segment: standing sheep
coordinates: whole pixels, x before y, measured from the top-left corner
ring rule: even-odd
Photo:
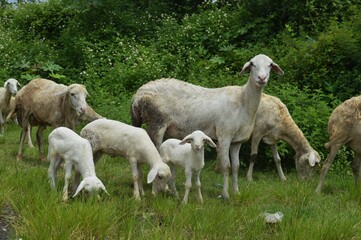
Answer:
[[[133,97],[131,109],[132,124],[139,127],[143,123],[147,123],[147,130],[152,140],[158,148],[162,142],[165,135],[169,137],[181,139],[195,130],[201,130],[213,139],[218,139],[217,153],[224,179],[222,194],[224,198],[228,199],[229,195],[228,191],[229,185],[228,181],[230,169],[232,165],[233,189],[235,193],[239,193],[238,186],[239,152],[242,143],[248,140],[252,133],[257,109],[260,102],[262,91],[269,79],[271,69],[278,74],[283,74],[283,70],[266,55],[261,54],[252,58],[249,62],[245,63],[240,74],[250,71],[250,75],[246,84],[242,86],[230,86],[219,88],[205,88],[174,79],[162,79],[150,82],[140,87]]]
[[[5,118],[10,111],[15,107],[14,99],[13,95],[15,95],[18,91],[17,87],[20,86],[19,82],[15,79],[11,78],[6,81],[5,80],[4,87],[0,89],[0,135],[4,135],[5,122]],[[14,121],[17,118],[13,118]]]
[[[22,131],[19,149],[17,156],[17,160],[22,160],[22,150],[25,137],[30,129],[29,126],[39,126],[36,136],[39,147],[40,157],[41,160],[45,160],[42,136],[44,129],[48,126],[56,127],[63,126],[74,129],[76,124],[82,119],[87,107],[86,98],[88,94],[84,85],[76,84],[72,84],[68,86],[56,83],[50,80],[38,78],[31,81],[19,91],[15,98],[16,106],[14,111],[17,115],[20,124],[23,130]],[[13,115],[10,113],[8,117]]]
[[[197,193],[198,200],[203,203],[203,198],[201,192],[200,172],[204,166],[204,143],[206,142],[212,147],[217,147],[215,143],[206,135],[202,131],[196,130],[189,135],[185,137],[182,141],[177,139],[169,139],[162,143],[160,147],[160,153],[163,161],[168,164],[171,170],[171,177],[169,183],[172,191],[178,198],[175,182],[177,167],[183,167],[185,170],[186,181],[185,186],[185,192],[183,200],[183,203],[188,203],[188,198],[190,189],[192,185],[192,175],[195,174],[195,182]]]
[[[63,201],[68,201],[68,188],[72,169],[74,168],[75,172],[81,175],[83,179],[80,183],[75,192],[74,197],[83,189],[91,193],[98,191],[99,189],[103,189],[108,194],[102,182],[97,178],[94,165],[92,151],[89,141],[81,137],[73,131],[65,127],[60,127],[55,129],[49,134],[48,139],[49,142],[48,157],[50,164],[48,171],[48,176],[50,180],[52,189],[56,189],[56,173],[62,161],[64,161],[65,177],[65,184],[63,190]]]
[[[318,185],[316,189],[317,194],[321,192],[324,181],[328,171],[331,165],[341,146],[346,145],[350,147],[354,152],[354,157],[352,165],[352,170],[356,186],[360,181],[361,152],[361,144],[360,146],[361,138],[361,96],[357,96],[347,100],[334,109],[329,119],[328,124],[328,128],[329,142],[325,143],[325,148],[329,150],[327,157],[323,164]]]
[[[312,148],[307,140],[290,115],[286,106],[277,98],[263,93],[256,117],[254,128],[251,139],[251,154],[250,163],[247,175],[247,179],[251,182],[253,173],[253,167],[257,158],[258,148],[260,141],[263,140],[266,144],[270,145],[278,173],[279,177],[282,181],[287,180],[282,170],[280,157],[277,151],[277,142],[280,140],[284,140],[292,146],[296,153],[295,158],[296,168],[300,179],[309,179],[312,175],[315,164],[320,162],[320,157],[317,151]]]
[[[153,187],[152,192],[154,195],[159,191],[164,189],[171,174],[169,166],[163,162],[157,150],[145,130],[141,128],[137,128],[115,120],[99,119],[88,124],[81,130],[80,134],[83,138],[88,139],[91,144],[94,156],[94,163],[99,160],[103,153],[107,154],[113,157],[118,156],[127,158],[130,164],[134,186],[134,196],[136,200],[140,200],[142,195],[144,195],[142,184],[142,175],[141,163],[147,163],[151,168],[147,178],[147,183],[153,183]]]

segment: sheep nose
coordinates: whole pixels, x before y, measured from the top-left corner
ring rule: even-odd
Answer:
[[[80,110],[81,113],[84,114],[86,110],[86,108],[81,107]]]
[[[267,77],[264,75],[260,75],[258,76],[259,80],[261,80],[262,82],[266,82],[265,81]]]

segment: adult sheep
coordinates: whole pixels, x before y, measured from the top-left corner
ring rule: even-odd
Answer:
[[[283,140],[291,145],[295,152],[295,163],[299,178],[303,180],[311,178],[315,168],[316,163],[320,163],[320,157],[317,151],[313,149],[304,135],[292,118],[285,104],[282,103],[281,100],[276,97],[269,95],[263,93],[259,107],[256,116],[255,124],[251,139],[251,155],[249,167],[247,174],[247,178],[250,182],[253,178],[253,167],[257,158],[258,148],[260,141],[263,140],[266,144],[270,145],[278,173],[279,177],[283,182],[286,178],[281,167],[281,160],[277,150],[277,143],[279,140]]]
[[[17,114],[18,120],[22,129],[20,144],[17,156],[17,160],[22,160],[22,156],[24,140],[29,130],[29,126],[39,126],[36,134],[39,147],[40,157],[41,160],[45,160],[42,135],[46,126],[58,127],[62,126],[74,129],[76,124],[82,120],[87,108],[86,98],[88,94],[84,85],[76,84],[72,84],[68,86],[62,85],[46,79],[39,78],[31,81],[19,91],[15,98],[15,113]]]
[[[360,146],[361,138],[361,96],[357,96],[347,100],[334,109],[329,119],[328,123],[328,127],[329,141],[325,144],[325,148],[330,151],[326,159],[323,164],[318,185],[316,189],[317,194],[321,192],[324,182],[326,176],[329,169],[341,146],[346,145],[350,147],[354,152],[354,158],[352,164],[352,170],[356,186],[360,181],[361,152],[361,144]]]
[[[0,134],[3,135],[4,133],[5,118],[10,111],[15,108],[15,101],[13,95],[15,95],[18,91],[17,87],[20,86],[19,82],[15,79],[11,78],[6,81],[5,80],[4,87],[0,89]],[[14,121],[17,118],[13,118]]]
[[[158,149],[164,136],[181,139],[196,130],[200,130],[213,139],[218,140],[217,153],[224,179],[222,194],[224,198],[229,199],[229,194],[228,190],[229,186],[228,180],[230,168],[232,165],[233,189],[235,193],[239,193],[238,186],[239,152],[242,143],[248,140],[252,133],[254,125],[256,112],[259,105],[263,88],[268,82],[271,69],[278,74],[283,74],[283,70],[266,55],[261,54],[254,57],[243,66],[241,74],[250,71],[250,75],[246,84],[242,86],[230,86],[219,88],[205,88],[174,79],[162,79],[149,82],[138,89],[132,100],[131,112],[132,124],[139,127],[142,123],[146,123],[148,133]],[[231,157],[232,164],[229,162]]]

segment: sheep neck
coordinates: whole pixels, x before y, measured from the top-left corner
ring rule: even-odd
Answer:
[[[9,92],[7,88],[6,87],[5,96],[5,102],[8,106],[10,103],[10,102],[12,94],[11,95],[10,90]]]
[[[83,178],[83,179],[89,177],[94,177],[96,175],[95,172],[95,168],[93,163],[86,161],[82,160],[78,161],[79,172],[80,172]],[[92,161],[93,161],[92,158],[88,158]]]
[[[257,110],[261,100],[262,90],[263,92],[263,87],[260,87],[256,86],[255,81],[250,76],[247,82],[244,86],[244,91],[243,93],[245,97],[241,99],[243,99],[243,108],[247,110],[248,115],[253,116],[255,118]]]
[[[287,122],[284,126],[285,132],[284,130],[280,136],[280,138],[290,144],[294,150],[298,153],[300,153],[307,152],[310,147],[310,146],[307,140],[302,132],[292,120],[292,124]]]

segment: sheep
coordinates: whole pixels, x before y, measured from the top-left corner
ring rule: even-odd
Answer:
[[[292,119],[286,106],[278,98],[263,93],[262,95],[260,104],[257,111],[254,128],[251,139],[251,155],[250,162],[247,174],[247,179],[252,182],[253,168],[254,164],[257,158],[258,148],[260,141],[263,140],[266,144],[270,145],[278,173],[279,177],[283,182],[286,178],[282,170],[280,157],[277,151],[277,143],[279,140],[283,140],[290,144],[295,151],[295,158],[296,168],[300,179],[304,180],[308,179],[312,176],[315,164],[320,162],[320,157],[317,151],[312,148],[300,129]]]
[[[18,85],[20,88],[20,86],[19,82],[15,79],[11,78],[6,81],[5,80],[4,87],[0,89],[0,134],[4,136],[5,122],[5,118],[10,111],[15,107],[14,100],[13,94],[14,96],[18,91]],[[13,118],[16,124],[15,118]]]
[[[64,162],[65,176],[65,182],[63,190],[63,201],[68,201],[68,189],[72,168],[77,173],[81,174],[83,179],[77,188],[73,197],[77,196],[80,191],[84,189],[88,192],[93,193],[101,189],[108,193],[103,183],[96,176],[91,146],[89,142],[70,129],[65,127],[58,127],[51,132],[48,137],[49,146],[47,158],[50,163],[48,171],[48,175],[50,182],[51,188],[56,189],[56,172],[62,162]]]
[[[257,109],[260,102],[262,91],[269,79],[271,69],[278,74],[283,74],[283,70],[266,55],[261,54],[254,57],[243,66],[241,74],[250,71],[250,75],[246,84],[242,86],[230,86],[219,88],[205,88],[174,79],[161,79],[149,82],[138,89],[133,97],[131,107],[131,112],[132,124],[137,127],[141,127],[142,123],[147,123],[147,130],[152,140],[158,149],[162,141],[164,136],[181,139],[194,130],[201,130],[207,135],[213,139],[218,140],[217,151],[217,158],[220,162],[221,170],[223,174],[223,186],[222,195],[224,199],[229,199],[229,195],[228,191],[229,185],[228,180],[230,168],[232,165],[233,187],[233,192],[239,193],[238,186],[239,152],[242,143],[248,140],[252,133]],[[232,164],[229,162],[231,157]]]
[[[194,173],[198,200],[203,204],[203,198],[201,192],[200,172],[204,166],[204,143],[206,142],[212,147],[217,147],[215,143],[206,135],[202,131],[196,130],[184,138],[182,141],[177,139],[169,139],[162,143],[160,147],[160,154],[164,162],[168,164],[171,170],[171,177],[169,183],[171,189],[174,195],[178,197],[178,195],[175,184],[176,172],[178,166],[183,167],[185,170],[186,181],[185,186],[185,192],[183,200],[183,203],[188,203],[188,197],[190,189],[192,185],[192,176]]]
[[[99,160],[103,153],[107,154],[113,157],[120,156],[128,159],[131,168],[134,187],[133,195],[136,200],[140,200],[144,193],[142,185],[142,174],[141,163],[147,163],[151,168],[146,180],[148,184],[153,182],[152,194],[156,195],[158,191],[163,190],[171,174],[169,166],[163,162],[155,146],[144,129],[135,127],[118,121],[105,119],[99,119],[87,124],[81,131],[79,136],[88,139],[91,144],[95,163]]]
[[[63,126],[74,129],[76,124],[81,121],[82,117],[86,112],[87,105],[86,100],[88,94],[84,85],[76,84],[72,84],[68,86],[56,83],[50,80],[38,78],[31,81],[19,91],[15,98],[15,110],[8,115],[8,119],[12,114],[16,113],[22,129],[20,144],[17,156],[17,160],[22,160],[22,152],[25,136],[27,136],[29,129],[29,124],[32,126],[39,126],[36,134],[38,143],[40,159],[45,160],[44,150],[42,136],[44,129],[48,126],[56,127]]]
[[[318,185],[316,189],[316,193],[320,193],[327,173],[331,165],[341,146],[346,145],[354,151],[354,158],[352,164],[352,168],[355,184],[358,185],[360,181],[361,152],[360,141],[361,143],[361,95],[356,97],[353,97],[345,101],[333,110],[328,122],[328,127],[327,129],[329,137],[329,141],[324,146],[329,152],[323,164]]]

